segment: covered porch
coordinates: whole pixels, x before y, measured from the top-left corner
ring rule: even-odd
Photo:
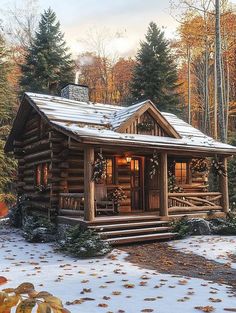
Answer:
[[[193,152],[185,151],[173,151],[162,149],[130,149],[123,147],[103,147],[103,149],[97,146],[86,146],[83,150],[83,171],[80,180],[84,184],[78,192],[64,192],[59,194],[59,215],[68,217],[89,224],[123,221],[147,219],[151,220],[156,219],[167,220],[186,215],[191,216],[221,216],[228,212],[229,208],[228,197],[228,188],[227,175],[219,175],[218,190],[209,191],[208,174],[203,172],[192,174],[191,163],[193,159],[202,158],[213,157],[214,155],[210,153]],[[102,181],[98,183],[93,180],[94,163],[98,155],[101,151],[106,164],[106,177]],[[120,201],[118,206],[110,195],[117,189],[121,189],[125,197]],[[158,155],[158,168],[153,176],[150,174],[152,170],[154,154]],[[220,161],[227,169],[227,155],[217,155]],[[176,180],[174,188],[170,188],[172,178]]]

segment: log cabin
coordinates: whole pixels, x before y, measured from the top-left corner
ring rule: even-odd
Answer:
[[[236,147],[216,141],[172,114],[162,112],[149,100],[134,104],[128,107],[90,102],[88,86],[69,84],[61,90],[61,97],[43,94],[25,93],[5,146],[6,153],[13,151],[18,163],[17,194],[24,197],[24,201],[29,211],[36,211],[51,218],[56,216],[56,220],[60,223],[75,224],[80,223],[98,231],[112,243],[124,243],[173,237],[169,224],[170,220],[184,216],[195,217],[224,216],[229,210],[227,173],[220,173],[217,178],[218,184],[216,190],[209,190],[208,173],[205,160],[215,160],[216,169],[227,170],[227,159],[236,153]]]

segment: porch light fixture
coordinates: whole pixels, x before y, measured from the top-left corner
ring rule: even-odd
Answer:
[[[131,157],[127,156],[126,159],[127,164],[129,164],[131,161]]]

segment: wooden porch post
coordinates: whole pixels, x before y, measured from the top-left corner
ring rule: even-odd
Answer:
[[[221,160],[223,164],[226,171],[226,175],[220,175],[219,178],[219,182],[220,192],[222,193],[222,197],[221,204],[225,213],[228,213],[229,211],[229,205],[228,188],[228,180],[227,163],[227,157],[222,157]]]
[[[168,169],[167,158],[167,154],[166,152],[162,152],[160,155],[160,215],[163,216],[168,216]]]
[[[94,199],[95,201],[94,194],[94,181],[92,181],[92,168],[94,161],[94,148],[92,147],[85,147],[84,150],[84,220],[89,221],[93,221],[95,216],[95,210]]]

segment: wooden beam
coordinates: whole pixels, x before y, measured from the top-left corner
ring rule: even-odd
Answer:
[[[168,216],[168,171],[167,154],[166,152],[162,152],[160,155],[160,215],[163,216]]]
[[[94,148],[92,147],[85,147],[84,150],[84,219],[87,221],[93,221],[95,216],[94,193],[94,181],[92,181],[92,175],[94,159]]]
[[[225,213],[228,213],[229,211],[229,205],[228,188],[228,180],[227,163],[227,159],[226,157],[222,157],[221,160],[224,166],[226,171],[226,175],[220,175],[219,178],[219,182],[220,192],[222,193],[221,204]]]

